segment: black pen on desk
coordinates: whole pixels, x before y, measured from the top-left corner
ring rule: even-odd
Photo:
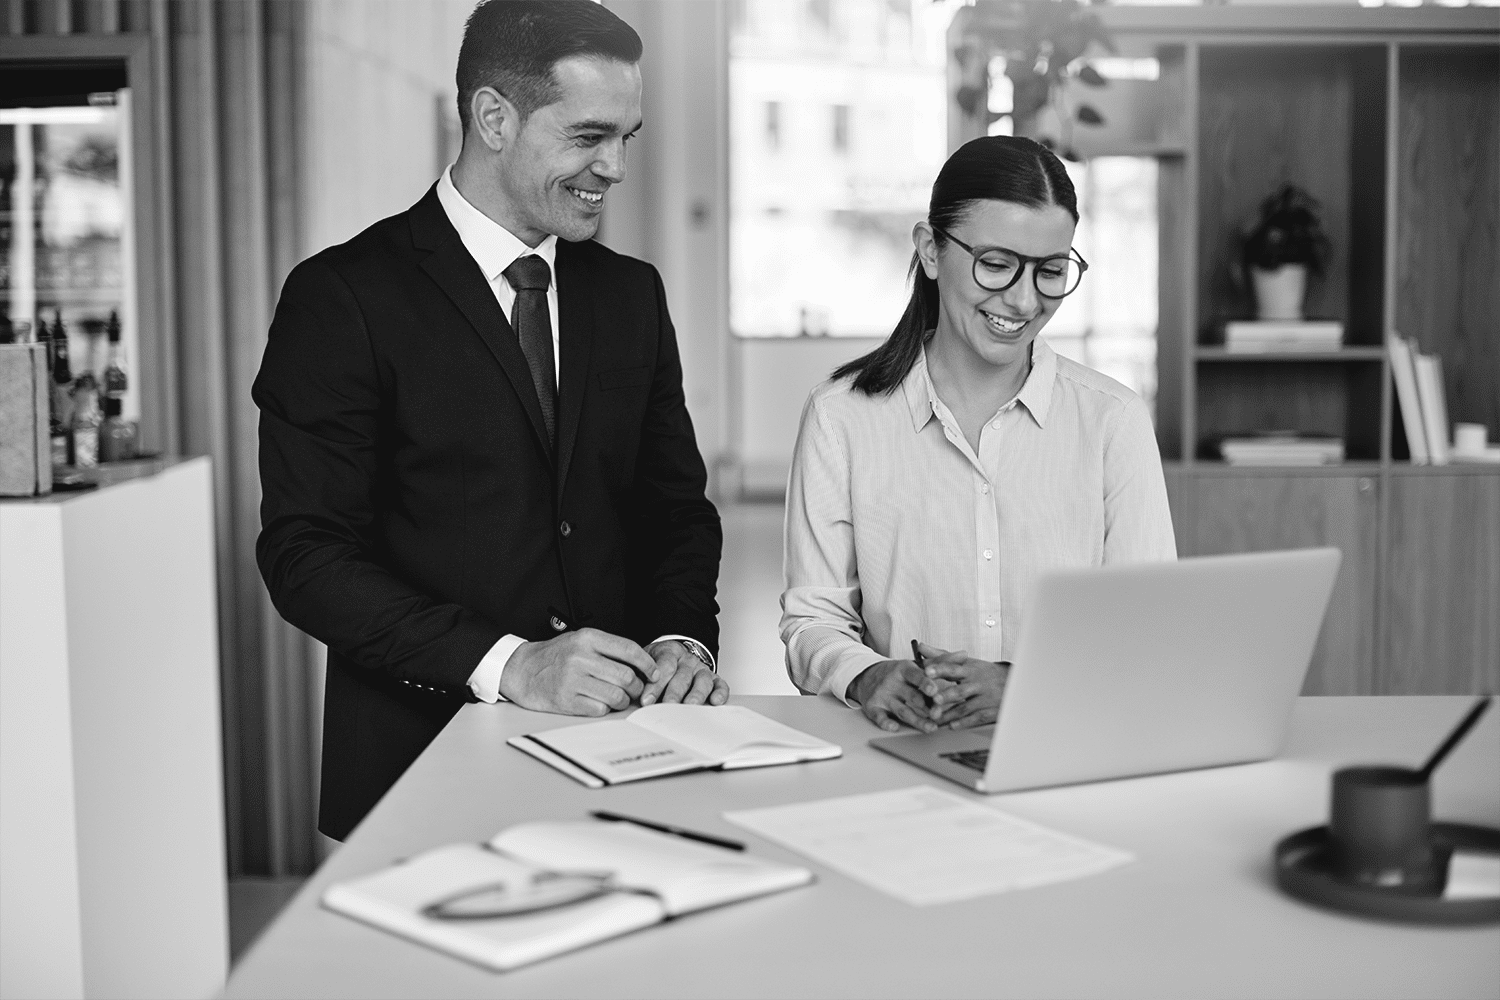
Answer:
[[[677,826],[641,819],[607,811],[597,810],[589,812],[591,816],[604,821],[629,823],[659,832],[664,833],[734,851],[745,851],[745,844],[690,830]]]

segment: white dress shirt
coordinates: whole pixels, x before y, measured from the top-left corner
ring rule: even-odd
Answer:
[[[852,378],[825,382],[813,391],[804,410],[787,493],[782,633],[789,676],[801,690],[847,699],[847,687],[863,670],[885,659],[904,659],[912,638],[994,662],[1013,658],[1034,581],[1041,572],[1057,568],[1176,559],[1175,543],[1160,459],[1147,408],[1129,389],[1099,373],[1058,355],[1040,339],[1032,353],[1033,368],[1018,394],[983,425],[976,454],[933,387],[924,352],[894,392],[873,397],[852,389]]]
[[[437,185],[437,196],[444,211],[470,255],[479,265],[508,323],[511,319],[516,293],[502,273],[516,260],[525,255],[539,255],[548,265],[551,276],[546,294],[551,327],[555,374],[561,377],[559,312],[555,266],[557,236],[549,235],[535,248],[530,247],[466,200],[451,181],[452,165],[444,171]],[[500,683],[504,668],[514,653],[526,640],[508,633],[491,647],[469,678],[468,685],[478,700],[491,703],[501,700]],[[655,640],[676,639],[684,642],[693,653],[713,667],[714,662],[706,647],[689,636],[667,635]]]

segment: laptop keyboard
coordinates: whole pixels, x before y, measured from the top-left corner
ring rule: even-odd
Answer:
[[[963,766],[982,773],[986,770],[990,752],[989,748],[947,753],[938,755],[943,759],[949,760]]]

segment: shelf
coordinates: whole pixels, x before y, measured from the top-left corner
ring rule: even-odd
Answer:
[[[1378,362],[1384,359],[1386,348],[1379,346],[1365,346],[1345,347],[1333,350],[1293,350],[1253,351],[1233,351],[1218,345],[1200,345],[1195,348],[1195,357],[1201,362],[1263,362],[1302,361],[1327,362]]]
[[[1303,476],[1336,477],[1377,476],[1381,470],[1380,462],[1371,460],[1357,460],[1336,464],[1310,466],[1304,465],[1231,465],[1221,460],[1200,459],[1190,464],[1173,463],[1182,473],[1220,476],[1273,477]]]
[[[32,297],[34,301],[48,303],[55,301],[96,303],[101,302],[121,302],[123,295],[123,288],[118,286],[104,286],[89,288],[60,288],[36,289]],[[10,302],[14,297],[10,289],[0,289],[0,302]]]

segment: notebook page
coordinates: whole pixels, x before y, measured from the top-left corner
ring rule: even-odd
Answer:
[[[645,829],[625,822],[595,822],[540,822],[520,824],[502,831],[491,840],[492,846],[545,868],[562,871],[611,871],[622,886],[650,890],[662,900],[668,913],[674,916],[704,908],[805,884],[813,879],[807,870]]]
[[[924,906],[1060,882],[1099,873],[1134,860],[1130,854],[1049,829],[926,785],[905,789],[723,814],[727,819],[914,906]]]
[[[686,705],[674,703],[654,705],[637,710],[629,717],[632,723],[668,739],[691,747],[707,757],[724,762],[726,769],[787,763],[805,760],[825,759],[840,756],[842,748],[763,716],[743,706]]]

